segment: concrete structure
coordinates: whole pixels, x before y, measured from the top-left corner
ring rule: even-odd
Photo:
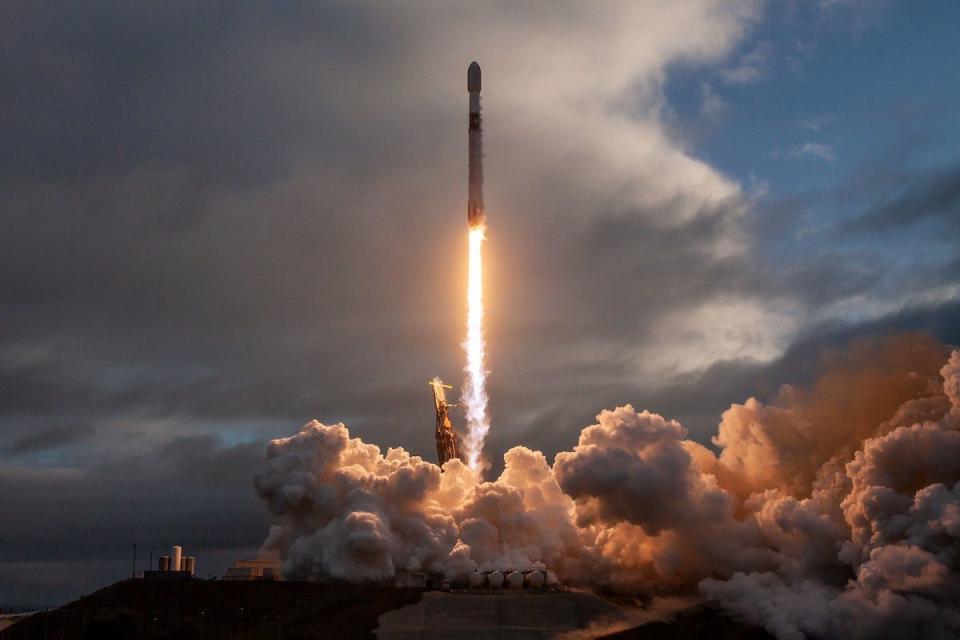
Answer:
[[[399,588],[427,588],[427,575],[422,572],[415,572],[397,571],[395,578],[395,586]]]
[[[508,587],[512,589],[519,589],[523,587],[524,583],[524,574],[519,571],[512,571],[505,576],[505,582]]]
[[[546,572],[544,571],[538,570],[527,573],[524,577],[524,587],[538,589],[544,587],[546,582]]]
[[[147,570],[142,573],[142,578],[151,580],[166,579],[189,579],[194,577],[196,568],[196,560],[194,556],[182,556],[182,547],[174,545],[171,549],[171,555],[158,556],[157,568]]]
[[[263,558],[252,558],[254,559],[239,560],[235,562],[233,567],[228,568],[226,573],[221,579],[228,581],[282,580],[282,563],[279,559]]]
[[[585,633],[574,637],[596,637],[609,628],[609,633],[620,629],[605,626],[609,623],[624,623],[627,619],[623,610],[610,602],[588,593],[511,590],[490,591],[480,590],[473,592],[427,592],[418,603],[388,612],[379,617],[379,628],[375,632],[379,640],[427,640],[455,638],[459,640],[475,640],[493,638],[519,638],[533,640],[557,639],[567,632],[590,629],[591,633]]]
[[[554,573],[544,568],[538,567],[523,567],[518,569],[494,570],[484,571],[476,570],[468,574],[466,583],[469,589],[478,589],[495,590],[507,588],[512,589],[533,589],[537,590],[548,589],[555,590],[560,586]]]

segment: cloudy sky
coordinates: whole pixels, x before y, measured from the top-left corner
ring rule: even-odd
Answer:
[[[475,58],[484,69],[490,391],[493,429],[487,452],[495,460],[516,442],[552,453],[567,447],[600,410],[629,402],[680,420],[705,444],[729,403],[775,395],[781,384],[809,381],[822,350],[862,336],[917,330],[960,344],[960,77],[957,70],[960,6],[953,2],[688,2],[297,3],[199,7],[192,3],[87,2],[81,10],[10,1],[0,12],[0,605],[51,605],[128,575],[134,542],[145,556],[180,542],[206,576],[260,546],[269,521],[250,484],[269,438],[291,434],[310,419],[346,423],[363,440],[435,457],[429,377],[461,382],[465,284],[466,65]]]

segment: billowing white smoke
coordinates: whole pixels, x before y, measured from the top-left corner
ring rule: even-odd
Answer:
[[[485,482],[456,459],[443,469],[396,448],[385,453],[348,435],[346,427],[311,422],[297,436],[273,441],[254,484],[278,520],[265,546],[282,554],[286,576],[303,580],[364,582],[389,579],[399,570],[424,570],[461,578],[474,569],[547,565],[566,582],[663,593],[699,591],[705,598],[782,638],[889,637],[901,628],[933,638],[960,637],[960,352],[954,352],[936,376],[944,352],[928,341],[914,337],[891,340],[835,356],[821,380],[809,390],[785,388],[780,401],[769,407],[752,399],[725,412],[715,439],[720,455],[692,441],[679,423],[626,406],[600,413],[597,423],[584,429],[574,450],[558,453],[552,468],[542,454],[519,446],[505,453],[505,469],[496,481]]]
[[[543,455],[518,446],[505,453],[506,468],[498,482],[478,483],[477,474],[455,458],[447,463],[443,475],[438,467],[400,449],[389,449],[385,457],[377,447],[351,437],[343,425],[325,426],[313,420],[296,436],[272,441],[268,448],[266,463],[255,479],[256,488],[280,522],[264,546],[285,556],[284,573],[292,578],[314,580],[377,581],[390,578],[399,570],[435,572],[457,578],[475,569],[546,566],[576,576],[587,547],[571,519],[572,501],[561,492]]]

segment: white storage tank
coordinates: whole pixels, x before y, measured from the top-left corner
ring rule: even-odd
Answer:
[[[172,547],[172,551],[170,559],[170,571],[180,571],[181,569],[182,547],[177,545]]]
[[[195,557],[191,556],[186,556],[181,559],[181,571],[189,573],[190,577],[195,575],[195,568],[196,566]]]
[[[522,588],[524,581],[524,575],[519,571],[513,571],[506,575],[505,579],[508,587],[513,589],[517,589]]]
[[[551,587],[555,587],[559,584],[559,580],[554,572],[547,569],[545,578],[546,586]]]
[[[536,570],[527,574],[524,578],[524,582],[527,587],[539,589],[543,587],[546,579],[544,571]]]
[[[170,556],[159,556],[159,562],[158,567],[159,571],[170,571]]]
[[[498,571],[492,571],[487,575],[487,579],[488,583],[491,588],[502,588],[504,581],[504,576],[502,572]]]
[[[479,588],[483,587],[485,582],[486,582],[486,578],[484,574],[477,570],[476,570],[470,574],[468,580],[470,588]]]

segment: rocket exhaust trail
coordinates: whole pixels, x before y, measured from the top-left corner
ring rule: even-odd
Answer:
[[[483,466],[481,455],[484,442],[490,426],[487,411],[488,400],[486,390],[485,345],[483,331],[483,316],[482,245],[484,238],[484,229],[482,225],[469,230],[469,255],[467,335],[463,345],[466,352],[466,380],[463,387],[464,394],[462,401],[465,408],[467,425],[467,433],[464,439],[464,446],[468,466],[475,471],[481,470]]]
[[[487,409],[488,399],[486,391],[485,344],[483,332],[484,319],[482,245],[484,240],[485,220],[482,192],[482,130],[480,114],[480,98],[481,74],[479,65],[474,61],[468,68],[469,116],[468,137],[469,141],[468,160],[468,190],[469,256],[467,302],[467,335],[463,344],[466,354],[464,393],[462,400],[466,412],[467,432],[463,442],[468,466],[478,472],[483,469],[482,448],[490,427]]]

